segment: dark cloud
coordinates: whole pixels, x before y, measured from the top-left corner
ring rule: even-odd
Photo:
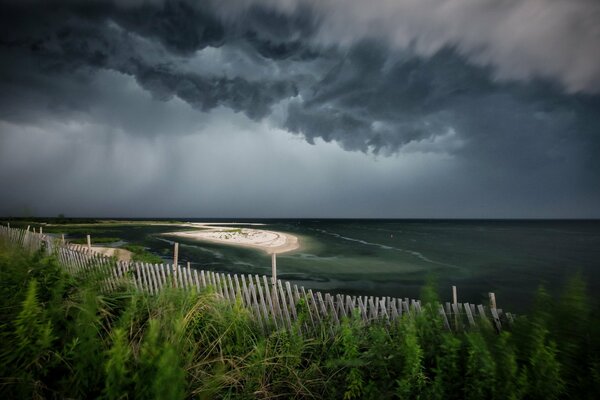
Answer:
[[[320,18],[321,26],[315,41],[322,43],[349,46],[366,38],[385,41],[398,50],[410,48],[420,55],[428,57],[447,47],[451,47],[475,65],[491,67],[495,79],[526,81],[539,78],[555,80],[569,92],[600,93],[600,63],[596,55],[600,50],[600,3],[596,0],[530,0],[510,1],[484,0],[477,1],[467,0],[401,0],[397,1],[381,0],[331,0],[325,1],[303,0],[253,0],[243,3],[251,7],[256,4],[267,5],[283,13],[294,15],[300,7],[309,6]],[[235,2],[222,2],[230,5],[228,11],[233,12],[241,7]]]
[[[346,150],[387,157],[397,157],[411,153],[435,155],[452,159],[464,176],[455,182],[465,196],[485,189],[488,198],[516,189],[522,196],[522,205],[538,198],[538,194],[566,190],[577,195],[572,202],[600,198],[600,172],[599,63],[592,55],[598,28],[589,17],[598,11],[594,4],[581,0],[550,6],[522,32],[515,29],[527,14],[539,10],[537,3],[527,0],[521,5],[483,3],[475,10],[469,1],[457,1],[448,11],[448,22],[426,5],[437,5],[437,0],[417,2],[357,2],[267,1],[233,2],[223,1],[80,1],[0,2],[0,120],[13,127],[42,126],[56,120],[103,127],[127,135],[154,137],[195,131],[209,112],[225,108],[242,113],[255,122],[268,121],[313,143],[333,141]],[[120,75],[133,78],[156,102],[131,103]],[[195,117],[174,103],[183,102],[199,112]],[[537,38],[551,26],[556,29],[547,40]],[[568,32],[567,27],[579,18],[584,26]],[[491,28],[498,28],[493,15],[507,22],[500,32]],[[564,36],[556,45],[551,41],[558,33]],[[579,49],[571,49],[576,38],[582,41]],[[565,67],[574,56],[573,70]]]
[[[261,118],[268,114],[271,106],[278,101],[296,95],[296,88],[292,81],[263,80],[251,81],[240,77],[202,76],[189,71],[184,72],[179,69],[178,64],[183,56],[188,56],[207,47],[220,47],[226,42],[225,29],[215,16],[193,6],[193,2],[181,2],[149,3],[139,7],[119,8],[105,3],[68,3],[63,7],[58,7],[52,1],[33,10],[20,4],[7,7],[2,14],[1,43],[6,50],[17,49],[28,51],[37,72],[57,74],[91,68],[110,69],[134,76],[139,83],[162,101],[177,96],[203,112],[221,105],[246,113],[251,118]],[[286,46],[260,40],[254,35],[251,41],[259,46],[262,54],[275,54],[280,58]],[[235,33],[227,40],[240,41]],[[7,75],[6,81],[10,81],[12,77]],[[12,65],[18,70],[22,66]]]
[[[412,142],[446,136],[450,129],[457,133],[456,138],[462,144],[437,149],[462,156],[477,164],[520,171],[566,161],[574,157],[581,163],[592,167],[597,164],[600,125],[598,97],[585,95],[574,96],[565,94],[548,82],[538,81],[525,85],[492,82],[488,69],[468,65],[454,51],[447,49],[427,58],[403,55],[391,58],[389,49],[370,41],[356,44],[336,66],[310,90],[302,91],[302,101],[292,103],[285,126],[292,131],[301,132],[310,140],[319,137],[337,142],[347,149],[389,154]]]

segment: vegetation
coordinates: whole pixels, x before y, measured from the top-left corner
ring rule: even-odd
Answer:
[[[312,335],[296,333],[306,316],[301,304],[298,310],[300,316],[292,333],[280,331],[265,335],[240,305],[227,305],[209,291],[197,294],[167,289],[158,296],[151,296],[124,286],[115,292],[104,293],[96,281],[66,274],[55,259],[38,254],[29,255],[0,241],[0,398],[201,398],[298,398],[381,399],[386,398],[419,399],[590,399],[595,398],[600,380],[600,338],[597,309],[586,296],[583,281],[577,277],[571,281],[558,301],[540,288],[536,309],[527,317],[518,317],[511,329],[498,334],[486,322],[466,332],[452,333],[445,331],[433,308],[425,304],[423,313],[416,317],[406,317],[391,326],[375,324],[364,328],[357,319],[346,320],[335,334],[325,324]],[[430,287],[426,298],[436,298]]]
[[[13,217],[3,218],[3,224],[10,223],[15,227],[24,227],[28,225],[45,224],[94,224],[100,221],[96,219],[65,217],[65,214],[60,214],[56,217]]]
[[[161,257],[154,254],[150,252],[143,246],[129,243],[120,247],[133,253],[132,257],[132,261],[135,261],[147,263],[157,264],[163,263],[163,259]]]
[[[117,237],[94,237],[92,241],[92,245],[96,244],[100,244],[113,243],[120,241],[121,239]],[[87,238],[83,237],[85,238],[81,238],[69,239],[70,242],[76,244],[87,244]]]

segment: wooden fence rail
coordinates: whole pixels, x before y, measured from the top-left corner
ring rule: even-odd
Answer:
[[[155,264],[119,261],[94,252],[87,247],[68,243],[48,235],[0,225],[0,236],[30,252],[43,251],[57,256],[60,263],[69,273],[87,274],[101,281],[105,290],[114,290],[123,285],[132,285],[138,290],[157,295],[164,287],[174,287],[190,291],[212,290],[225,301],[242,304],[264,330],[289,329],[299,325],[302,330],[316,329],[319,324],[328,323],[333,331],[343,318],[356,318],[366,323],[390,323],[405,316],[415,315],[424,311],[420,300],[382,296],[355,296],[317,292],[277,279],[273,286],[270,276],[222,273],[169,264]],[[503,325],[512,323],[513,315],[500,309],[467,303],[448,302],[435,306],[446,329],[459,332],[476,325],[479,319],[490,321],[499,332]]]

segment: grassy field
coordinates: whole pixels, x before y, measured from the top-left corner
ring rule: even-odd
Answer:
[[[1,322],[0,353],[0,397],[5,398],[201,398],[307,398],[374,399],[391,398],[414,399],[518,399],[595,398],[600,380],[600,335],[597,309],[586,295],[584,283],[578,278],[571,279],[560,298],[549,297],[542,288],[538,292],[535,310],[526,317],[518,317],[512,329],[498,334],[486,323],[466,332],[454,334],[445,331],[435,312],[425,305],[425,312],[416,318],[405,318],[391,326],[383,324],[364,327],[354,320],[347,320],[333,336],[325,325],[312,337],[281,331],[265,335],[252,320],[246,309],[221,302],[212,292],[190,293],[167,290],[159,296],[149,296],[125,286],[114,292],[102,293],[97,282],[65,274],[55,259],[39,255],[29,255],[0,241]],[[425,303],[435,301],[436,293],[428,285],[421,296]]]

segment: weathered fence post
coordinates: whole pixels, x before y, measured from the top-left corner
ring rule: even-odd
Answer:
[[[453,306],[453,311],[455,315],[454,317],[455,329],[457,332],[458,330],[459,321],[459,317],[456,312],[457,310],[458,312],[457,302],[458,304],[457,297],[457,290],[456,286],[452,286]]]
[[[174,280],[173,284],[175,288],[176,285],[177,278],[178,262],[178,254],[179,244],[176,242],[174,242],[174,253],[173,264],[172,269],[173,267],[173,274]]]
[[[88,250],[91,250],[91,237],[88,233],[87,238],[87,244]]]
[[[272,283],[273,287],[275,286],[277,281],[276,260],[276,253],[272,253]]]
[[[495,294],[492,292],[489,293],[490,304],[490,308],[496,309],[496,303]]]
[[[274,251],[272,254],[272,275],[271,279],[272,287],[271,293],[272,297],[272,302],[276,304],[278,304],[277,291],[277,275],[276,258],[276,254]],[[276,310],[279,308],[277,307],[274,309]]]
[[[173,266],[173,270],[175,271],[177,267],[178,263],[178,249],[179,245],[176,241],[174,244],[174,251]]]
[[[498,312],[496,308],[496,303],[495,294],[492,292],[489,293],[490,303],[490,312],[494,321],[497,331],[500,332],[502,327],[501,328],[501,323]]]
[[[452,286],[452,292],[453,300],[453,304],[457,304],[458,303],[457,298],[457,290],[456,286]]]
[[[65,235],[63,234],[61,234],[61,242],[64,247],[65,244]]]

